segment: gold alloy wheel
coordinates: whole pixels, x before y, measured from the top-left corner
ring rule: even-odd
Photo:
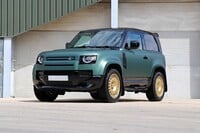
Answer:
[[[164,81],[162,77],[160,76],[159,75],[156,79],[155,84],[155,91],[158,97],[161,97],[163,95],[164,91]]]
[[[110,75],[108,82],[108,90],[110,95],[113,99],[117,98],[120,92],[120,89],[121,85],[119,84],[121,84],[119,76],[117,74],[114,74]]]

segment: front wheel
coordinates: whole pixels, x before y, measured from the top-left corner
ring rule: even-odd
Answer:
[[[109,70],[106,76],[102,90],[102,91],[101,95],[106,102],[111,102],[109,103],[117,102],[119,99],[121,95],[122,91],[122,79],[120,74],[116,69],[113,69]]]
[[[161,101],[163,99],[165,91],[166,83],[165,84],[165,79],[164,75],[160,72],[159,72],[155,73],[155,74],[153,78],[152,84],[146,93],[146,95],[149,101]]]
[[[40,90],[35,87],[34,86],[34,91],[36,98],[40,101],[48,102],[52,102],[57,98],[58,94],[58,92],[53,90]]]
[[[99,94],[98,92],[90,92],[90,96],[95,100],[102,100],[102,99]]]

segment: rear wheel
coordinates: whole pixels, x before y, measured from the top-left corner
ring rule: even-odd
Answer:
[[[54,90],[40,90],[35,87],[34,86],[34,91],[36,98],[40,101],[50,102],[54,101],[57,97],[58,96],[58,92]]]
[[[165,79],[164,75],[160,72],[156,72],[153,78],[152,84],[151,86],[146,93],[146,95],[149,101],[161,101],[163,99],[165,91],[166,83],[165,84]]]
[[[111,69],[107,74],[105,79],[103,88],[100,90],[102,90],[101,92],[101,96],[103,99],[104,100],[107,102],[117,102],[119,99],[122,93],[122,79],[120,73],[115,69]]]

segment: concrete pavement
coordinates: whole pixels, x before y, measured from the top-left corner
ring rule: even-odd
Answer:
[[[51,103],[45,103],[39,102],[34,99],[0,99],[0,133],[8,133],[12,132],[17,133],[58,133],[62,132],[69,133],[136,133],[140,132],[157,133],[163,132],[166,133],[172,132],[183,133],[200,133],[200,100],[167,100],[165,99],[161,102],[151,102],[144,100],[140,100],[123,98],[117,103],[102,103],[96,102],[91,99],[60,99],[55,102]]]

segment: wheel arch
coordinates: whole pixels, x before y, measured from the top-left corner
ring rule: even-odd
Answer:
[[[108,67],[106,67],[105,71],[106,69],[105,74],[109,72],[109,70],[114,69],[115,69],[120,73],[122,82],[122,97],[125,93],[123,79],[122,68],[119,64],[113,63],[106,66]]]
[[[105,74],[111,69],[115,69],[118,70],[118,71],[121,75],[122,77],[122,70],[120,65],[115,63],[107,65],[106,69]]]

